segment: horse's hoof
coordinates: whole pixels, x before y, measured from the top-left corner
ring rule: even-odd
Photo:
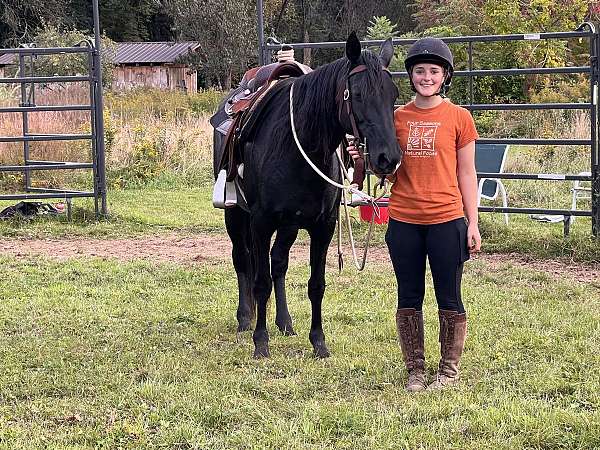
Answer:
[[[315,347],[314,348],[314,356],[317,358],[322,359],[330,357],[330,353],[327,347],[324,343],[313,346]]]
[[[286,322],[288,323],[280,324],[276,324],[283,336],[293,336],[297,335],[292,326],[291,322]]]
[[[252,330],[252,326],[250,322],[246,323],[239,323],[238,326],[237,331],[238,333],[243,332],[250,331]]]
[[[254,352],[253,357],[255,359],[269,358],[270,356],[269,348],[267,343],[260,343],[262,344],[257,344],[256,343]]]
[[[296,336],[297,334],[291,326],[289,326],[282,330],[281,331],[284,336]]]

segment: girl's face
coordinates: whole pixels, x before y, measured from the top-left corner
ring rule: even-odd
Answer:
[[[430,97],[439,92],[445,77],[445,72],[443,67],[439,65],[430,63],[419,63],[414,66],[412,70],[412,81],[418,94],[424,97]]]

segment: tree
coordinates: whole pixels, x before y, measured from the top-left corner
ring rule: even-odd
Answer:
[[[592,13],[589,0],[432,0],[414,0],[416,12],[414,16],[418,23],[418,30],[424,30],[443,25],[462,35],[536,33],[573,30]],[[576,42],[559,40],[528,40],[513,42],[500,42],[475,45],[474,60],[477,68],[544,67],[557,67],[571,64],[578,60],[583,50]],[[531,75],[522,79],[515,77],[496,77],[478,81],[478,93],[488,92],[492,97],[498,96],[507,101],[525,99],[547,84],[547,77]],[[515,82],[521,86],[521,95],[515,89]]]
[[[92,0],[0,0],[0,46],[14,46],[31,41],[33,36],[41,29],[48,26],[55,26],[81,30],[88,32],[93,31]],[[171,30],[172,24],[170,17],[166,13],[159,0],[99,0],[100,20],[101,28],[106,35],[117,41],[142,41],[150,39],[171,40],[172,36]]]
[[[0,0],[0,47],[7,47],[16,46],[22,43],[31,42],[31,38],[44,23],[54,23],[57,17],[65,16],[65,2],[62,0]]]
[[[173,17],[177,39],[198,41],[200,45],[200,50],[196,59],[196,64],[207,79],[216,79],[222,88],[227,90],[231,88],[233,77],[243,73],[251,63],[256,64],[257,48],[255,2],[250,0],[165,0],[163,4],[167,12]]]
[[[84,74],[88,72],[88,62],[87,57],[81,54],[65,54],[61,55],[49,55],[37,58],[35,65],[36,75],[41,76],[51,76],[56,74],[65,75]],[[93,40],[93,37],[81,31],[73,29],[65,29],[51,26],[41,31],[34,37],[34,41],[38,47],[71,47],[79,44],[83,41],[90,39]],[[116,45],[112,40],[104,36],[101,43],[101,60],[103,76],[103,85],[110,86],[113,78],[113,63]]]
[[[151,25],[154,19],[161,11],[161,3],[157,0],[99,0],[100,26],[103,32],[112,39],[119,42],[132,41],[144,41],[149,39],[152,34]],[[93,30],[92,11],[92,0],[63,0],[68,6],[69,14],[62,18],[61,25],[82,30]]]
[[[413,18],[416,22],[415,31],[422,32],[430,28],[444,26],[452,28],[457,34],[467,35],[490,34],[485,28],[483,7],[487,0],[414,0],[411,6],[414,10]]]
[[[399,33],[404,33],[412,29],[414,25],[411,15],[412,10],[408,5],[411,0],[381,0],[377,2],[369,2],[354,0],[272,0],[265,2],[265,17],[267,34],[275,34],[283,42],[309,42],[332,41],[345,41],[350,31],[356,31],[361,40],[366,37],[369,21],[375,16],[384,16],[397,26]],[[323,64],[343,55],[343,49],[319,49],[312,51],[305,50],[303,62],[315,66]],[[278,16],[284,2],[285,8],[280,21]]]
[[[381,40],[398,37],[399,33],[397,29],[397,25],[393,23],[390,19],[385,16],[375,16],[368,24],[366,38],[370,40]],[[403,62],[405,55],[405,49],[399,47],[395,47],[394,56],[390,64],[389,69],[392,71],[400,71],[404,70]]]

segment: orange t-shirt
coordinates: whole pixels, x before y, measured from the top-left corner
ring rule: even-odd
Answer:
[[[464,216],[462,198],[458,185],[457,168],[457,150],[479,138],[472,117],[467,110],[448,101],[443,101],[440,105],[429,109],[420,109],[411,102],[395,111],[394,116],[396,135],[403,154],[402,162],[396,173],[396,180],[392,186],[389,204],[389,214],[393,219],[404,222],[418,224],[433,224],[446,222]]]

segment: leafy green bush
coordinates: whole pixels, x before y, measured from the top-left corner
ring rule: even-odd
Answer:
[[[152,184],[171,185],[174,177],[183,185],[195,184],[197,186],[212,178],[212,128],[209,123],[207,115],[196,117],[189,113],[184,117],[167,116],[159,117],[148,115],[124,122],[118,127],[110,150],[107,154],[107,165],[109,184],[114,187],[127,187]],[[165,177],[168,172],[174,175],[167,181]]]
[[[58,54],[54,55],[46,55],[38,57],[35,64],[37,75],[46,75],[51,76],[57,74],[63,75],[86,74],[88,71],[88,63],[87,56],[83,54]],[[62,47],[85,46],[84,42],[94,38],[81,31],[73,29],[66,29],[50,26],[39,32],[35,37],[34,42],[39,47]],[[116,49],[116,44],[106,36],[102,36],[101,45],[102,83],[105,87],[111,85],[113,78],[113,62]]]
[[[583,74],[579,74],[574,77],[572,76],[566,79],[562,79],[546,77],[543,81],[542,85],[538,91],[532,93],[531,100],[534,103],[567,103],[572,102],[576,103],[583,102],[589,102],[590,90],[590,85],[589,78]]]
[[[24,185],[24,180],[23,173],[15,172],[0,172],[0,191],[5,192],[14,192],[22,190]]]

